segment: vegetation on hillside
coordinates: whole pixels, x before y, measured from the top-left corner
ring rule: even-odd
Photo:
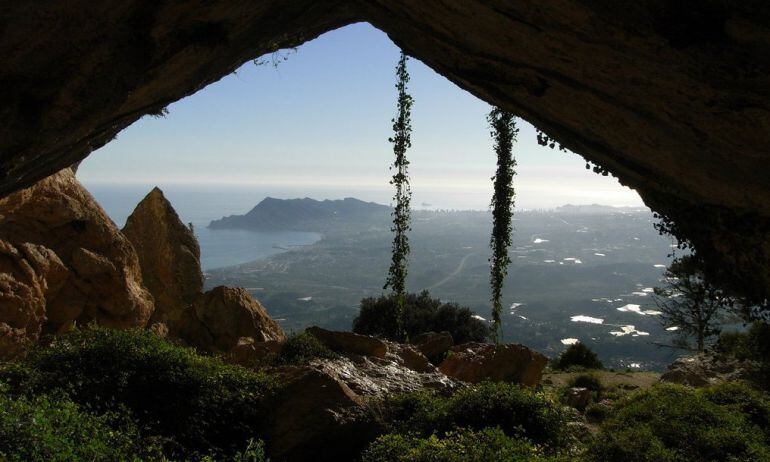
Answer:
[[[118,331],[102,328],[89,328],[57,337],[50,345],[37,348],[23,361],[0,364],[0,461],[213,461],[258,462],[267,460],[270,450],[268,423],[277,410],[271,407],[271,398],[283,385],[268,372],[259,373],[196,354],[193,350],[173,345],[149,332],[136,330]],[[697,390],[675,385],[656,385],[647,390],[611,389],[591,374],[575,375],[567,386],[584,386],[602,392],[602,401],[586,408],[585,416],[601,423],[595,436],[586,429],[582,415],[558,403],[559,389],[539,391],[512,384],[488,382],[463,388],[447,396],[423,391],[370,402],[368,417],[380,431],[362,443],[370,446],[360,455],[364,462],[559,461],[596,462],[633,461],[765,461],[770,454],[770,401],[767,394],[740,383],[730,383]],[[327,353],[305,334],[292,337],[285,363],[300,363],[307,357]],[[762,349],[747,341],[752,358]]]
[[[566,370],[573,368],[581,369],[602,369],[603,366],[596,353],[583,343],[575,343],[566,348],[552,363],[553,369]]]
[[[462,307],[455,303],[445,303],[436,298],[432,298],[426,290],[418,294],[409,294],[405,297],[404,312],[404,329],[410,338],[425,332],[435,332],[448,331],[456,344],[471,342],[483,342],[489,334],[489,327],[487,323],[475,317],[473,311],[466,307]],[[387,326],[387,313],[391,312],[397,302],[396,298],[393,294],[381,296],[377,298],[366,298],[361,301],[359,313],[353,323],[353,331],[360,334],[370,335],[395,340],[389,333]]]

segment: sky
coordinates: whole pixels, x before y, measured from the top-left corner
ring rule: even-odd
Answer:
[[[117,139],[90,155],[82,164],[77,175],[86,186],[133,185],[170,187],[182,185],[207,187],[256,188],[262,191],[284,191],[277,196],[306,196],[318,199],[361,196],[386,203],[389,196],[389,166],[393,158],[389,137],[396,105],[395,68],[400,51],[383,32],[363,23],[331,31],[293,51],[280,54],[288,59],[273,65],[246,63],[235,73],[168,107],[168,115],[162,118],[144,117],[120,133]],[[441,202],[442,208],[486,208],[491,197],[495,160],[486,119],[490,106],[441,76],[414,58],[409,61],[409,91],[415,100],[412,113],[412,148],[408,153],[415,205],[422,199]],[[585,169],[585,161],[577,154],[537,146],[535,128],[519,119],[520,130],[514,152],[518,164],[515,182],[518,208],[549,208],[565,204],[598,203],[619,206],[643,206],[637,192],[620,185],[615,178],[602,176]]]

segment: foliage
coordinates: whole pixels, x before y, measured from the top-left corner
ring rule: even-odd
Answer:
[[[455,303],[442,303],[438,298],[432,298],[426,290],[418,294],[408,294],[405,299],[404,312],[405,323],[404,327],[407,334],[410,338],[425,332],[434,332],[449,331],[455,343],[478,342],[484,341],[489,333],[489,327],[484,321],[474,318],[474,312],[466,307],[462,307]],[[359,314],[353,322],[353,331],[360,334],[371,335],[396,340],[388,335],[387,324],[387,313],[391,312],[397,301],[393,294],[376,298],[366,298],[361,301]]]
[[[531,444],[524,440],[508,437],[502,430],[489,428],[480,431],[464,430],[449,432],[440,437],[433,435],[426,437],[419,437],[411,435],[390,434],[379,437],[363,454],[362,462],[524,462],[547,461]]]
[[[538,444],[556,448],[563,443],[565,436],[565,417],[560,408],[542,394],[514,384],[488,382],[461,390],[449,397],[440,396],[425,392],[407,394],[391,398],[383,405],[382,417],[392,432],[405,434],[411,433],[425,437],[435,434],[440,434],[462,428],[477,430],[499,427],[506,435],[526,438]]]
[[[303,332],[299,334],[290,336],[283,345],[280,353],[276,359],[276,364],[287,365],[307,364],[314,359],[330,359],[336,357],[337,355],[312,335],[306,332]]]
[[[160,449],[149,440],[141,439],[135,425],[129,421],[116,424],[117,416],[110,414],[96,416],[84,411],[81,407],[65,398],[42,395],[30,398],[18,397],[14,398],[0,394],[0,460],[11,462],[21,462],[122,461],[161,460]]]
[[[601,392],[603,388],[600,380],[598,376],[594,374],[580,374],[571,378],[568,383],[568,387],[574,387],[585,388],[594,392]]]
[[[680,340],[686,345],[687,339],[695,338],[697,351],[703,351],[708,340],[719,334],[721,324],[728,308],[732,307],[733,301],[714,285],[707,282],[703,275],[702,268],[702,263],[698,257],[689,255],[674,260],[665,273],[667,288],[655,287],[655,301],[662,313],[660,320],[665,328],[676,328],[676,334],[680,336]]]
[[[553,363],[554,369],[566,370],[572,368],[597,369],[602,369],[603,366],[597,355],[589,347],[582,343],[576,343],[571,345],[564,351],[560,355]]]
[[[392,260],[384,289],[391,288],[396,298],[396,303],[393,308],[388,319],[387,332],[388,337],[403,340],[405,336],[403,324],[403,318],[406,290],[407,262],[410,249],[407,233],[410,229],[410,209],[411,193],[408,174],[408,168],[409,162],[406,157],[407,150],[411,145],[411,108],[414,100],[407,92],[407,85],[409,81],[409,75],[406,67],[408,58],[402,51],[396,70],[398,95],[397,108],[397,117],[392,119],[394,135],[389,140],[393,145],[395,158],[392,168],[395,172],[390,182],[396,189],[394,197],[393,225],[391,229],[395,233],[392,248]]]
[[[518,133],[514,115],[495,106],[487,117],[491,129],[490,133],[494,141],[494,148],[497,158],[497,170],[492,179],[494,183],[494,192],[491,203],[493,220],[493,227],[490,243],[492,254],[490,258],[491,267],[490,272],[490,284],[492,292],[492,312],[493,328],[492,335],[496,344],[501,337],[502,289],[510,259],[508,252],[512,239],[512,223],[515,193],[513,186],[516,162],[512,155],[513,144]]]
[[[601,431],[588,450],[590,460],[597,461],[659,462],[742,461],[767,461],[770,453],[763,430],[752,420],[754,416],[742,410],[741,403],[749,402],[753,406],[765,407],[765,403],[751,392],[746,390],[736,395],[736,389],[726,390],[712,389],[696,390],[674,385],[658,385],[650,389],[632,394],[615,404],[615,413],[602,424]],[[729,401],[731,396],[738,396],[731,402],[723,402],[725,398]]]
[[[263,398],[278,386],[265,375],[222,363],[218,359],[199,356],[193,350],[172,345],[148,331],[136,330],[121,331],[103,328],[91,327],[59,337],[49,346],[36,349],[24,361],[0,369],[0,380],[8,382],[12,394],[30,396],[42,394],[61,393],[83,408],[97,415],[108,413],[129,413],[136,420],[143,435],[152,435],[164,439],[164,453],[169,457],[191,457],[204,454],[231,455],[243,448],[245,441],[254,437],[264,421]]]

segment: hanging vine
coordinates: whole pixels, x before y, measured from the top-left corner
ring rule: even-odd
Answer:
[[[512,182],[515,171],[516,162],[513,156],[512,150],[518,131],[515,121],[515,116],[499,108],[494,108],[487,117],[490,127],[494,148],[497,158],[497,170],[492,179],[494,183],[494,193],[491,203],[493,219],[493,228],[490,243],[492,254],[490,258],[491,268],[490,278],[493,328],[492,336],[496,344],[500,342],[502,335],[501,315],[502,311],[502,289],[510,259],[507,252],[512,240],[512,223],[515,194]]]
[[[395,158],[390,170],[394,171],[390,184],[395,185],[393,220],[393,225],[391,229],[395,234],[392,245],[392,260],[384,289],[390,288],[393,292],[395,302],[389,317],[386,335],[390,338],[403,340],[406,336],[404,326],[404,308],[406,296],[406,278],[408,270],[408,257],[410,249],[407,233],[410,229],[410,210],[411,192],[408,174],[408,168],[409,162],[406,157],[407,149],[411,147],[411,108],[414,100],[407,92],[407,86],[409,79],[407,68],[408,57],[402,52],[396,69],[398,98],[396,118],[392,119],[394,135],[389,140],[393,145],[393,150]]]

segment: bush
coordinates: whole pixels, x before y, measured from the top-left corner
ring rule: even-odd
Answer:
[[[363,453],[362,462],[524,462],[544,461],[533,446],[523,440],[508,437],[499,429],[487,429],[479,431],[464,430],[447,433],[440,438],[434,435],[423,438],[409,435],[389,434],[380,437]]]
[[[148,331],[134,330],[122,331],[93,327],[58,337],[50,346],[36,349],[24,361],[0,369],[0,380],[10,384],[10,390],[15,396],[57,393],[63,394],[83,408],[97,415],[128,412],[136,420],[143,435],[154,435],[164,439],[164,452],[169,457],[191,458],[206,454],[229,457],[244,448],[247,440],[256,436],[265,419],[261,400],[278,385],[265,375],[225,364],[214,358],[198,356],[193,350],[172,345]]]
[[[765,394],[753,389],[746,384],[735,382],[726,382],[703,390],[701,393],[710,401],[721,406],[727,407],[737,413],[741,413],[746,417],[747,421],[763,430],[768,441],[770,444],[770,398]]]
[[[538,444],[556,447],[563,443],[566,420],[559,406],[546,399],[543,394],[511,384],[503,383],[485,383],[459,391],[448,398],[425,392],[402,395],[391,399],[385,403],[383,417],[390,431],[403,434],[414,433],[422,437],[449,432],[462,428],[477,430],[499,427],[506,435],[524,437]]]
[[[573,377],[569,380],[568,385],[569,387],[573,387],[586,388],[594,392],[599,393],[603,390],[603,387],[600,380],[598,376],[594,374],[581,374]]]
[[[770,361],[770,325],[762,322],[754,322],[746,332],[725,332],[721,334],[716,345],[717,352],[729,355],[742,360],[752,360],[762,362],[766,362]]]
[[[22,397],[12,398],[0,395],[0,460],[11,462],[129,461],[150,460],[160,461],[162,457],[159,448],[150,441],[141,439],[137,428],[129,421],[118,422],[118,416],[110,414],[95,416],[83,411],[77,404],[62,398],[55,398],[45,395],[30,398]]]
[[[603,365],[599,360],[597,355],[587,346],[581,343],[575,343],[562,352],[558,358],[554,361],[553,366],[555,369],[566,370],[572,368],[597,369],[602,369]]]
[[[405,327],[407,334],[410,338],[425,332],[437,332],[446,331],[450,332],[456,344],[471,342],[481,342],[485,340],[490,332],[488,324],[481,320],[474,318],[474,312],[466,307],[462,307],[455,303],[443,303],[438,299],[432,298],[426,290],[419,294],[407,294],[405,308]],[[394,295],[382,296],[378,298],[365,298],[361,302],[359,315],[355,319],[353,323],[353,331],[360,334],[376,336],[386,338],[387,314],[393,310],[395,299]]]
[[[675,385],[659,385],[647,390],[634,393],[615,404],[613,415],[602,424],[601,431],[588,451],[590,460],[605,462],[618,461],[637,462],[756,461],[770,460],[770,454],[761,429],[751,422],[751,416],[737,410],[733,405],[721,405],[707,398],[723,395],[728,396],[733,392],[710,389],[698,391]]]
[[[315,359],[324,358],[329,359],[337,357],[337,355],[312,335],[306,332],[289,337],[283,345],[281,349],[280,353],[276,359],[276,363],[282,365],[291,365],[306,364]]]

